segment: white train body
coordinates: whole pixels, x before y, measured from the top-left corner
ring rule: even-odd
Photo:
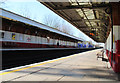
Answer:
[[[18,33],[7,31],[0,30],[0,40],[3,44],[7,46],[7,45],[12,47],[13,45],[13,48],[16,44],[16,47],[25,47],[23,48],[30,47],[46,47],[51,45],[52,46],[58,47],[57,46],[57,42],[59,42],[59,47],[65,46],[70,47],[77,47],[77,43],[72,42],[68,41],[66,41],[54,39],[49,38],[49,41],[47,38],[43,37],[41,37],[29,35]],[[4,32],[4,37],[2,37],[2,35]]]

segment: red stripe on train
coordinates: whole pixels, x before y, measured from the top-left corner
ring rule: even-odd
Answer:
[[[10,42],[6,41],[8,42],[3,41],[1,42],[0,43],[2,43],[2,47],[9,48],[76,48],[73,46],[68,46],[58,45],[60,46],[55,45],[41,44],[32,43],[28,43],[16,42]]]

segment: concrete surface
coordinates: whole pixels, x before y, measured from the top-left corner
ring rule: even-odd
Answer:
[[[107,67],[107,63],[100,60],[99,58],[97,61],[96,54],[96,53],[100,51],[100,49],[96,49],[98,50],[94,50],[81,53],[73,55],[70,57],[62,59],[55,61],[45,64],[37,66],[31,68],[18,71],[9,73],[8,74],[0,75],[2,79],[2,81],[116,81],[117,79],[117,75],[113,72],[111,68],[109,70]],[[38,63],[36,64],[41,64],[39,63]]]

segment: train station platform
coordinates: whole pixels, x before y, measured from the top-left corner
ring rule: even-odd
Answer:
[[[0,71],[0,76],[2,81],[117,81],[117,76],[111,68],[107,68],[107,63],[102,61],[103,60],[99,59],[97,61],[96,54],[102,49],[96,49],[98,50],[94,50],[80,53],[72,55],[69,56],[56,59],[33,64],[25,66],[18,67],[10,69]]]

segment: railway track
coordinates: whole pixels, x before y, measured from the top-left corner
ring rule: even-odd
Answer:
[[[77,53],[84,52],[89,50],[93,50],[96,48],[80,48],[82,49],[78,48],[41,48],[37,49],[34,48],[30,49],[4,49],[0,50],[2,53],[2,57],[1,55],[2,59],[2,70],[11,68],[21,66],[30,64],[40,62],[47,60],[49,60],[65,56],[67,56]]]

